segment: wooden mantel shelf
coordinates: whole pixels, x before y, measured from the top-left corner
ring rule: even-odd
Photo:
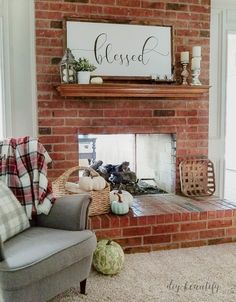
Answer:
[[[158,98],[197,98],[201,96],[209,91],[209,86],[191,86],[167,84],[163,85],[157,84],[124,84],[107,83],[103,84],[63,84],[56,87],[61,96],[70,97],[94,97],[98,98],[111,97],[126,97],[131,98],[135,97],[140,98],[149,98],[153,97]]]

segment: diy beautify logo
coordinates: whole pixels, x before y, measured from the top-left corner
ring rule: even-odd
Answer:
[[[183,292],[190,291],[198,291],[211,292],[209,293],[214,294],[218,293],[219,289],[219,285],[216,283],[215,282],[211,283],[207,281],[208,282],[202,283],[195,283],[187,281],[185,283],[181,284],[175,283],[174,280],[171,280],[170,283],[167,284],[167,288],[177,293],[181,292],[182,290]]]

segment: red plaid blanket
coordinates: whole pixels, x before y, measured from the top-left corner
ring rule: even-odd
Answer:
[[[4,181],[20,202],[24,208],[29,218],[31,219],[33,213],[42,214],[40,213],[48,214],[54,200],[51,187],[47,178],[47,163],[45,157],[47,152],[41,143],[36,139],[28,137],[12,139],[5,139],[0,142],[0,180]]]

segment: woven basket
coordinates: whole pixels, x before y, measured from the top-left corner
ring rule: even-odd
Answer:
[[[212,162],[208,159],[188,159],[190,160],[185,160],[180,163],[179,168],[180,172],[181,190],[184,195],[189,196],[210,196],[214,194],[215,190],[215,180],[214,167]]]
[[[110,188],[108,183],[106,183],[106,187],[102,190],[96,191],[92,191],[86,192],[92,197],[92,201],[89,208],[89,216],[93,216],[108,213],[110,212],[110,200],[109,198]],[[69,191],[65,189],[65,185],[69,178],[71,174],[72,174],[77,171],[82,170],[88,170],[92,176],[100,176],[96,171],[89,167],[86,167],[76,166],[67,170],[53,182],[52,183],[52,187],[55,197],[59,197],[67,195],[76,194]]]

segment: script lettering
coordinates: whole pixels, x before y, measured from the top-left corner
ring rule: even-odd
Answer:
[[[148,37],[144,42],[140,52],[138,53],[120,53],[113,49],[113,45],[108,40],[108,35],[105,33],[100,33],[96,38],[94,44],[94,54],[96,62],[101,66],[105,61],[109,64],[118,63],[125,66],[130,66],[131,62],[139,62],[144,65],[147,65],[150,61],[152,56],[154,55],[169,56],[168,50],[166,53],[159,50],[159,41],[157,37],[153,36]]]

